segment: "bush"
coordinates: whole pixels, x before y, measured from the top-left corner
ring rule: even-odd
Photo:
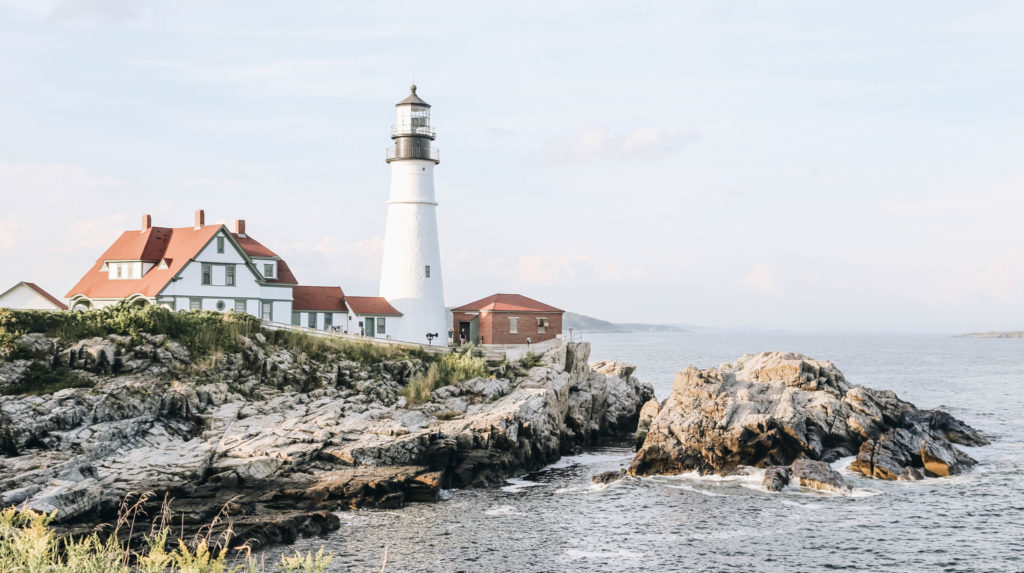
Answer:
[[[17,381],[3,388],[0,394],[7,395],[21,395],[28,394],[37,395],[50,394],[66,388],[85,388],[94,386],[94,382],[82,374],[62,366],[52,370],[39,362],[33,362]]]
[[[473,356],[473,345],[466,345],[462,350],[451,352],[442,356],[437,362],[431,364],[426,374],[413,378],[401,393],[406,397],[408,402],[413,404],[427,402],[431,397],[431,392],[436,388],[457,383],[469,379],[488,376],[489,372],[486,361],[481,357]]]
[[[215,351],[232,352],[239,348],[238,335],[251,336],[262,329],[260,319],[244,313],[222,313],[195,310],[184,312],[174,312],[160,306],[150,305],[138,307],[122,302],[108,307],[81,312],[7,311],[0,315],[0,345],[8,338],[16,338],[24,333],[37,332],[69,341],[112,334],[127,335],[139,342],[141,333],[165,334],[181,343],[195,356],[203,356]]]

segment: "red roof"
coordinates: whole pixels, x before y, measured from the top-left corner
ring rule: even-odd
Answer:
[[[345,295],[340,287],[320,286],[294,286],[293,291],[293,302],[292,307],[294,311],[330,311],[347,312],[348,308],[345,303]]]
[[[245,252],[251,257],[258,257],[269,258],[278,257],[275,253],[254,239],[247,235],[241,236],[236,233],[232,233],[233,236]]]
[[[68,299],[78,294],[95,299],[122,298],[137,294],[149,297],[156,296],[209,242],[225,225],[216,224],[203,226],[197,229],[193,227],[172,228],[154,227],[140,231],[125,231],[101,256],[93,266],[67,294]],[[99,271],[106,261],[137,261],[166,262],[167,268],[162,269],[155,265],[139,279],[110,279],[108,273]],[[242,239],[245,243],[242,247],[249,256],[277,257],[257,241],[247,237]],[[296,279],[285,262],[279,259],[277,278],[266,280],[272,284],[297,284]]]
[[[0,296],[5,295],[15,289],[19,286],[24,285],[33,290],[38,294],[46,299],[62,310],[67,310],[67,305],[34,283],[23,281],[0,294]]]
[[[349,296],[344,298],[348,306],[355,314],[362,315],[387,315],[402,316],[402,314],[396,309],[383,297]]]
[[[474,311],[539,312],[562,313],[562,310],[518,294],[505,294],[499,293],[453,309],[455,312]]]

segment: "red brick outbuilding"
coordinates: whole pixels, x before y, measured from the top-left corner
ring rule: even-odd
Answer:
[[[518,344],[537,343],[554,338],[562,332],[562,310],[519,294],[503,294],[499,293],[453,309],[454,343],[459,344],[462,338],[477,344]]]

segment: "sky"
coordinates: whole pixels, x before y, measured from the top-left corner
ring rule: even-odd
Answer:
[[[413,79],[431,107],[442,161],[435,172],[446,304],[453,307],[498,292],[518,292],[570,311],[614,321],[807,331],[947,333],[1024,328],[1024,2],[750,2],[298,2],[166,0],[0,0],[0,290],[26,279],[62,297],[118,235],[150,212],[156,226],[190,226],[195,209],[205,209],[208,223],[246,219],[248,233],[284,257],[303,285],[341,285],[348,294],[376,295],[382,249],[389,175],[384,159],[395,109]]]

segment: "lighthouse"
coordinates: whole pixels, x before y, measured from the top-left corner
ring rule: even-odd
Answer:
[[[428,343],[427,334],[437,334],[443,342],[448,330],[444,300],[436,213],[437,203],[434,190],[433,171],[439,160],[439,153],[431,146],[436,134],[430,123],[430,105],[416,94],[416,86],[412,85],[408,96],[396,104],[396,123],[392,129],[393,148],[388,150],[387,158],[391,177],[379,294],[403,314],[392,337],[399,340]]]

